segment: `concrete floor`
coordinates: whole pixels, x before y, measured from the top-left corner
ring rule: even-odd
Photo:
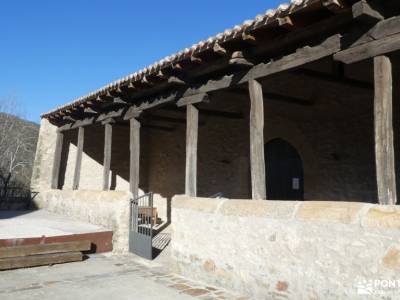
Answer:
[[[96,232],[107,231],[104,228],[83,222],[72,220],[69,218],[42,210],[38,210],[36,211],[0,211],[0,239],[29,238],[46,236],[47,237]]]
[[[94,255],[83,262],[73,263],[53,266],[0,272],[0,300],[33,300],[37,299],[44,300],[62,299],[69,300],[88,300],[93,299],[122,300],[126,299],[135,300],[187,300],[200,299],[204,300],[219,299],[239,300],[247,299],[224,290],[194,282],[168,272],[164,267],[153,262],[147,262],[133,255],[122,256],[100,255]]]

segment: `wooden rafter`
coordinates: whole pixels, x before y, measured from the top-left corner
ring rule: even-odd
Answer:
[[[384,20],[384,16],[378,11],[372,8],[369,3],[365,0],[363,0],[356,3],[352,6],[352,10],[353,16],[355,19],[363,22],[369,24],[375,24],[379,22],[380,21]]]
[[[328,56],[340,51],[340,35],[334,35],[316,46],[312,47],[307,46],[299,49],[295,52],[285,56],[277,60],[266,63],[259,64],[247,70],[224,76],[218,79],[213,79],[203,84],[188,86],[182,84],[182,88],[174,91],[167,95],[152,97],[145,97],[133,104],[134,109],[138,111],[142,111],[159,105],[171,102],[178,101],[178,105],[186,105],[190,103],[198,103],[207,99],[206,94],[210,92],[246,83],[250,80],[261,78],[280,72],[292,69]],[[96,120],[100,122],[109,118],[121,117],[124,112],[124,107],[117,110],[101,114]],[[115,99],[110,93],[105,97]]]

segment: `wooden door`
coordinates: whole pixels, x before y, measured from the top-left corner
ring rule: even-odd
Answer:
[[[302,162],[301,158],[296,149],[287,142],[281,139],[273,139],[265,145],[266,178],[267,194],[267,199],[272,200],[304,200],[304,175]]]

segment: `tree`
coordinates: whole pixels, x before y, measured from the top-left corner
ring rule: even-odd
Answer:
[[[0,198],[4,198],[7,194],[8,190],[11,185],[21,188],[28,189],[30,179],[37,138],[37,126],[33,123],[25,121],[20,118],[22,116],[21,107],[17,101],[11,97],[0,98],[0,194]]]

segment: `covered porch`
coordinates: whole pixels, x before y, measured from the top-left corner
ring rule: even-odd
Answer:
[[[396,110],[397,104],[391,102],[398,92],[396,81],[398,74],[398,52],[347,65],[340,62],[330,52],[338,52],[339,36],[333,36],[312,47],[307,46],[276,61],[251,67],[249,61],[236,62],[233,69],[241,71],[215,79],[210,79],[194,88],[180,83],[192,96],[180,96],[182,87],[176,91],[176,83],[166,83],[171,96],[163,96],[158,92],[156,96],[137,103],[130,100],[132,95],[120,88],[118,92],[108,92],[89,107],[83,103],[80,111],[62,117],[62,125],[58,128],[52,178],[52,189],[68,190],[129,191],[136,197],[149,192],[155,193],[163,220],[170,220],[170,201],[174,195],[261,200],[308,200],[342,201],[397,204],[395,154],[399,152],[395,138],[399,125]]]
[[[131,201],[146,193],[154,193],[154,205],[148,225],[153,226],[154,213],[166,225],[172,222],[171,255],[179,272],[256,297],[334,298],[340,286],[340,298],[353,299],[355,280],[373,280],[377,277],[397,279],[400,253],[397,197],[400,149],[397,137],[400,129],[398,96],[399,92],[400,8],[395,0],[379,5],[374,1],[317,1],[292,2],[292,4],[194,46],[44,115],[42,122],[42,141],[48,148],[37,154],[40,169],[33,176],[42,188],[46,206],[53,210],[72,211],[81,218],[109,223],[116,228],[119,249],[127,250],[129,233],[137,229],[136,223],[128,223]],[[55,146],[46,144],[46,134],[57,140]],[[47,166],[43,162],[51,153]]]

